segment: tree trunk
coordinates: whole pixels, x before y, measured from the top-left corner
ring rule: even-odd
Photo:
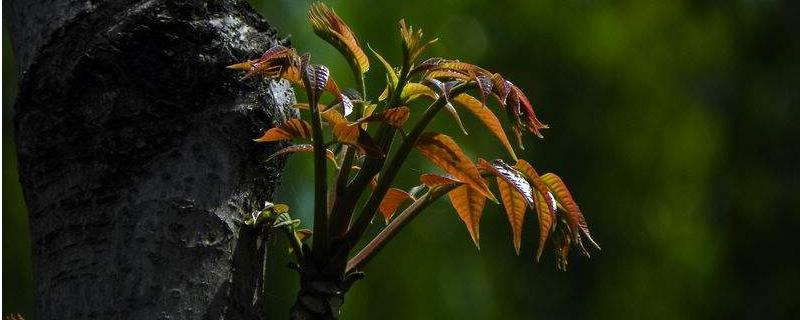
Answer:
[[[21,79],[15,119],[21,183],[30,212],[35,289],[36,319],[260,319],[260,297],[266,248],[262,230],[244,229],[242,220],[272,196],[283,162],[267,164],[262,160],[280,146],[252,143],[252,139],[274,124],[295,115],[290,107],[295,100],[287,83],[263,80],[239,81],[240,74],[224,68],[229,64],[258,56],[276,42],[276,32],[242,0],[183,1],[158,0],[146,1],[19,0],[6,6]]]

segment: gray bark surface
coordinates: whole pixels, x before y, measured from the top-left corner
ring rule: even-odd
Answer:
[[[272,195],[282,169],[283,161],[267,164],[262,160],[281,146],[251,142],[266,129],[292,116],[293,95],[287,83],[264,80],[239,82],[240,73],[225,69],[226,65],[259,56],[264,50],[277,43],[276,33],[246,2],[237,0],[190,1],[126,1],[22,0],[5,4],[21,78],[14,121],[22,187],[30,213],[34,270],[36,319],[259,319],[266,242],[260,230],[243,228],[242,220]]]

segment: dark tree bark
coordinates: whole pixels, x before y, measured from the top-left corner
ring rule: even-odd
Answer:
[[[264,164],[263,159],[279,146],[252,143],[252,139],[274,124],[294,115],[290,108],[294,98],[287,84],[265,80],[239,82],[240,74],[223,68],[229,64],[255,57],[277,42],[275,31],[242,0],[183,1],[157,0],[148,1],[19,0],[5,6],[21,77],[15,120],[21,182],[30,212],[35,286],[35,318],[39,319],[260,319],[260,289],[266,249],[262,231],[243,228],[242,220],[272,195],[283,163]]]

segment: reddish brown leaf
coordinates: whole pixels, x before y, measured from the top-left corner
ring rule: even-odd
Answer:
[[[312,4],[308,14],[315,33],[339,50],[348,60],[351,65],[363,74],[369,70],[369,62],[367,56],[358,44],[358,42],[353,33],[340,17],[330,8],[320,2]]]
[[[445,59],[439,58],[438,57],[434,57],[426,60],[416,66],[411,70],[410,74],[412,75],[416,74],[420,72],[425,72],[433,68],[446,61]]]
[[[427,173],[420,176],[420,180],[423,184],[429,188],[435,188],[444,185],[455,183],[461,183],[461,182],[452,178],[430,173]]]
[[[495,137],[497,137],[514,160],[518,159],[508,138],[505,133],[499,120],[491,110],[473,97],[467,94],[461,94],[451,100],[465,107],[483,123]]]
[[[407,200],[414,200],[407,192],[396,188],[390,188],[385,195],[380,204],[379,210],[382,214],[384,218],[386,223],[388,223],[393,215],[402,204]]]
[[[568,263],[568,256],[572,239],[570,235],[572,234],[569,228],[563,220],[558,219],[551,238],[556,254],[558,269],[565,271]]]
[[[492,83],[491,79],[484,74],[479,74],[475,75],[473,74],[474,81],[478,87],[482,99],[481,100],[483,106],[486,106],[487,98],[491,94],[492,89]]]
[[[279,75],[281,71],[287,68],[291,65],[294,56],[296,56],[294,49],[288,48],[278,45],[276,45],[267,50],[259,59],[246,61],[244,62],[228,66],[229,69],[242,70],[248,71],[244,77],[246,79],[256,75],[264,75],[270,77],[275,77]]]
[[[541,176],[541,178],[554,195],[559,204],[564,208],[567,214],[566,216],[568,224],[573,233],[573,237],[583,250],[580,240],[579,230],[582,232],[592,245],[599,249],[599,247],[596,242],[592,239],[588,226],[580,209],[566,186],[563,182],[560,177],[552,173],[548,173]],[[588,255],[585,251],[584,253]]]
[[[546,129],[549,127],[539,121],[529,100],[522,90],[515,86],[513,86],[512,90],[516,96],[520,104],[523,109],[521,112],[525,117],[526,115],[525,123],[529,130],[539,137],[543,137],[540,131],[542,129]]]
[[[466,74],[460,72],[449,70],[433,70],[428,72],[424,75],[424,79],[430,80],[433,79],[455,79],[465,81],[470,81],[470,76]]]
[[[493,196],[486,183],[482,178],[476,167],[451,138],[443,134],[431,132],[428,132],[421,135],[415,146],[430,160],[436,165],[444,170],[449,174],[462,181],[493,201],[497,202],[496,198]]]
[[[504,179],[500,177],[496,177],[497,184],[500,191],[501,199],[507,215],[512,231],[514,248],[518,256],[519,255],[521,246],[522,236],[522,229],[524,221],[524,217],[526,210],[526,202],[525,197],[521,194]]]
[[[532,208],[535,206],[533,195],[533,190],[531,187],[524,174],[518,171],[518,170],[499,159],[496,159],[489,162],[483,159],[479,159],[478,167],[492,174],[508,183],[522,196],[526,203]]]
[[[404,53],[410,63],[416,63],[418,57],[426,48],[438,40],[439,39],[435,39],[425,42],[422,41],[423,33],[421,29],[418,29],[415,33],[413,27],[406,25],[405,21],[401,19],[399,22],[400,31],[403,44]]]
[[[291,49],[281,45],[274,45],[263,53],[260,59],[261,60],[269,60],[285,56]]]
[[[276,152],[268,157],[266,161],[272,161],[276,157],[287,154],[300,152],[307,153],[313,152],[314,148],[312,144],[298,144],[296,145],[288,146]],[[328,159],[333,162],[336,167],[338,167],[334,153],[330,150],[326,149],[326,154]]]
[[[308,60],[304,60],[303,65],[301,69],[302,73],[302,77],[310,103],[314,104],[318,102],[321,95],[326,89],[338,91],[333,82],[329,82],[330,72],[328,68],[322,65],[316,65],[306,64]]]
[[[460,218],[465,224],[472,239],[478,249],[480,249],[479,242],[479,225],[485,203],[485,196],[473,188],[467,185],[466,185],[455,188],[454,190],[450,191],[448,195],[454,208],[455,208]]]
[[[263,136],[254,140],[258,142],[266,142],[288,140],[295,138],[302,138],[310,140],[311,138],[311,128],[308,123],[300,119],[292,119],[276,127],[272,128],[266,131]]]

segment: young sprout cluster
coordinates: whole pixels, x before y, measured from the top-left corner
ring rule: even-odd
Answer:
[[[537,261],[548,239],[552,240],[559,268],[565,269],[570,246],[574,245],[588,256],[583,240],[596,247],[582,213],[563,181],[553,173],[539,174],[529,162],[518,158],[504,130],[512,130],[520,150],[524,131],[542,138],[541,130],[548,128],[537,117],[530,101],[520,88],[500,75],[469,63],[443,58],[420,59],[425,51],[435,40],[425,41],[421,30],[415,30],[403,21],[399,22],[403,59],[399,66],[393,65],[369,47],[384,69],[387,83],[382,93],[372,96],[365,90],[364,75],[370,68],[370,61],[351,30],[334,11],[318,2],[310,8],[309,17],[315,33],[336,48],[349,63],[355,79],[356,89],[342,89],[324,65],[312,63],[309,53],[299,55],[294,48],[275,45],[258,58],[233,65],[228,68],[246,71],[244,78],[259,76],[284,79],[306,93],[307,102],[295,105],[309,115],[303,119],[291,119],[268,130],[255,141],[266,143],[288,140],[306,141],[282,149],[270,158],[298,152],[313,153],[315,195],[313,232],[297,229],[298,222],[288,217],[288,208],[273,206],[263,211],[283,217],[280,226],[287,228],[301,272],[307,267],[342,280],[357,272],[399,232],[432,202],[447,195],[475,244],[479,246],[479,224],[486,200],[502,203],[510,223],[516,252],[520,251],[524,218],[530,208],[539,223]],[[443,108],[461,124],[459,112],[465,110],[475,116],[503,145],[511,160],[473,160],[466,156],[454,139],[442,133],[427,131],[427,126]],[[420,176],[420,185],[408,191],[391,186],[414,148],[445,173],[425,173]],[[355,255],[351,255],[373,219],[380,212],[387,225]],[[410,108],[411,102],[428,99],[430,103],[426,109]],[[494,110],[502,111],[510,125],[504,127]],[[411,112],[421,112],[415,123],[408,124]],[[499,201],[489,186],[493,181],[500,195]],[[335,179],[328,180],[328,171],[333,171]],[[367,196],[366,202],[359,200],[363,193]],[[311,246],[303,244],[311,238]]]

